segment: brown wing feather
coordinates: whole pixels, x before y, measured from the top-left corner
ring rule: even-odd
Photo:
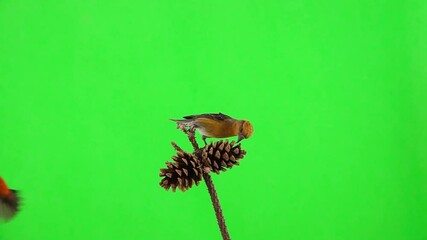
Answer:
[[[19,202],[20,200],[18,196],[17,195],[17,191],[12,189],[10,189],[12,192],[10,196],[5,198],[0,198],[0,219],[9,220],[19,211]]]
[[[205,114],[193,115],[185,116],[182,118],[191,120],[193,119],[200,118],[206,118],[218,120],[233,119],[229,116],[221,113],[216,114],[212,114],[213,113],[209,114]]]

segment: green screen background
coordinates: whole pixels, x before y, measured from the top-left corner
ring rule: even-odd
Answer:
[[[0,239],[221,239],[205,183],[186,192],[167,192],[159,186],[159,170],[174,153],[169,141],[175,141],[186,150],[192,150],[186,138],[169,119],[197,113],[222,112],[236,118],[250,120],[254,126],[254,136],[241,144],[248,153],[239,166],[214,178],[231,237],[235,239],[427,239],[427,1],[417,1],[210,1],[34,1],[4,0],[0,3],[0,174],[12,188],[20,189],[23,200],[22,211],[9,223],[0,223]]]

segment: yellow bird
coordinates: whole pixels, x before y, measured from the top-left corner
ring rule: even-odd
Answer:
[[[180,126],[188,127],[197,129],[202,135],[202,139],[206,145],[206,138],[210,137],[215,138],[223,138],[235,136],[238,136],[238,142],[244,139],[251,137],[253,131],[253,127],[249,121],[245,120],[238,120],[224,114],[220,113],[216,114],[204,114],[185,116],[183,120],[169,119],[176,122]]]

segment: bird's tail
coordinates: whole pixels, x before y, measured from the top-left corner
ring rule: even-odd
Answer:
[[[193,124],[193,120],[187,119],[182,120],[172,119],[168,119],[175,122],[176,122],[178,126],[191,127]]]

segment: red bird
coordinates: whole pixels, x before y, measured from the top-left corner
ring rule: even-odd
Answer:
[[[210,137],[217,138],[223,138],[235,136],[238,136],[238,142],[244,139],[251,137],[253,133],[253,126],[249,121],[245,120],[238,120],[231,117],[227,115],[221,113],[215,114],[209,113],[211,114],[202,114],[196,115],[184,116],[182,120],[170,119],[175,122],[180,126],[194,128],[198,130],[202,135],[202,139],[206,145],[206,138]]]
[[[7,221],[14,217],[18,211],[19,209],[19,198],[16,190],[10,189],[7,186],[4,180],[0,177],[0,219],[6,220]]]

